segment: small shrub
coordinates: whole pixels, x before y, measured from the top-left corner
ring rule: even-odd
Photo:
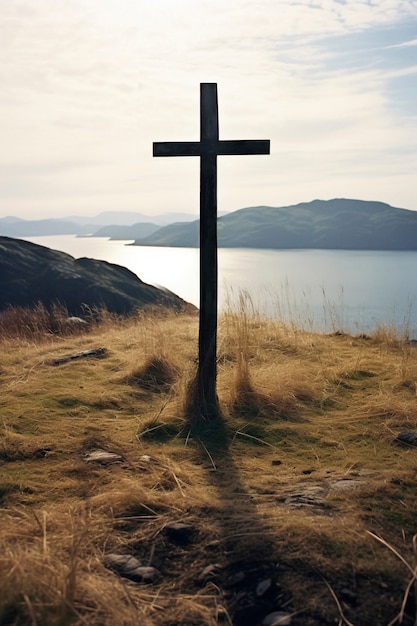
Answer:
[[[179,372],[177,368],[162,355],[158,355],[152,357],[141,367],[133,371],[126,379],[127,383],[155,393],[161,393],[168,392],[179,377]]]

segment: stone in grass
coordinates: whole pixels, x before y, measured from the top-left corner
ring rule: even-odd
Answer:
[[[257,584],[256,591],[256,596],[259,598],[263,597],[271,590],[273,585],[271,577],[266,579],[262,580]]]
[[[396,442],[401,444],[413,446],[417,446],[417,432],[408,431],[410,432],[405,431],[407,432],[402,432],[397,436],[395,440]]]
[[[58,358],[50,362],[50,364],[56,366],[70,362],[76,360],[88,358],[96,358],[100,359],[108,357],[108,352],[106,348],[101,347],[96,349],[86,350]]]
[[[220,565],[216,564],[210,564],[203,569],[196,579],[196,581],[199,585],[203,586],[211,581],[216,581],[221,571]]]
[[[228,576],[225,580],[224,579],[223,585],[225,588],[229,588],[234,587],[239,585],[245,581],[247,577],[246,573],[242,570],[240,570]]]
[[[346,479],[342,479],[334,482],[330,484],[330,489],[334,491],[346,491],[351,490],[365,486],[367,485],[366,481],[362,480]]]
[[[170,522],[164,526],[164,530],[165,534],[170,541],[179,545],[184,546],[188,545],[191,542],[195,529],[192,525],[183,522],[177,521],[175,522]]]
[[[105,465],[121,462],[123,461],[123,457],[116,453],[110,452],[100,449],[95,449],[86,454],[84,458],[88,462],[92,462],[99,463]]]
[[[76,326],[88,326],[88,322],[80,317],[76,316],[71,316],[63,320],[64,324],[71,326],[71,325]]]
[[[154,567],[146,566],[142,566],[139,560],[135,557],[131,555],[113,553],[107,555],[105,558],[105,563],[108,568],[116,572],[121,576],[135,582],[146,583],[153,583],[158,581],[161,576],[161,572]]]
[[[157,459],[150,456],[146,454],[143,454],[139,459],[140,462],[144,464],[159,464],[159,462]]]
[[[262,626],[291,626],[291,615],[287,613],[280,611],[276,611],[269,614],[264,618],[262,622]]]
[[[300,484],[294,486],[298,488],[297,491],[290,495],[284,500],[284,504],[287,505],[297,507],[312,507],[325,508],[324,500],[326,496],[326,490],[318,485]]]

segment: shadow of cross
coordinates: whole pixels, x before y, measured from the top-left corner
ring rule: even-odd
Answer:
[[[286,593],[281,587],[279,578],[281,574],[279,569],[280,551],[275,539],[277,533],[272,519],[268,520],[258,507],[259,500],[248,475],[242,477],[240,465],[244,463],[249,450],[233,449],[234,438],[222,417],[199,425],[192,432],[192,439],[197,445],[193,446],[196,464],[202,465],[206,469],[208,482],[218,496],[219,505],[210,511],[211,540],[203,541],[204,548],[200,554],[206,565],[197,580],[204,584],[213,580],[219,595],[220,604],[226,607],[230,626],[245,626],[262,623],[270,614],[281,615],[283,624],[288,622],[288,598]],[[210,567],[214,560],[216,567]]]
[[[200,88],[200,142],[153,142],[153,156],[177,157],[200,156],[200,305],[198,367],[195,384],[196,394],[194,412],[197,419],[210,420],[219,416],[219,410],[216,389],[217,300],[217,155],[249,155],[270,153],[270,140],[219,140],[217,83],[201,83]]]

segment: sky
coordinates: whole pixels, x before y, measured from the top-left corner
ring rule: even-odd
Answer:
[[[28,219],[77,215],[92,216],[106,210],[137,211],[150,215],[180,211],[199,215],[199,159],[195,157],[175,158],[152,158],[152,141],[197,141],[199,137],[199,83],[218,83],[220,139],[271,139],[271,155],[223,156],[218,158],[218,211],[226,212],[257,205],[284,206],[312,200],[340,197],[383,201],[400,208],[417,209],[417,0],[183,0],[0,0],[0,134],[0,217],[12,215]]]

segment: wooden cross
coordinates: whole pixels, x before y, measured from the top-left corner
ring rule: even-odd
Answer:
[[[216,389],[217,300],[217,155],[260,154],[270,154],[270,140],[251,140],[223,141],[219,140],[217,87],[216,83],[201,83],[200,88],[200,142],[153,142],[153,156],[159,157],[200,156],[200,298],[199,355],[196,383],[196,410],[205,421],[219,416],[219,410]]]

